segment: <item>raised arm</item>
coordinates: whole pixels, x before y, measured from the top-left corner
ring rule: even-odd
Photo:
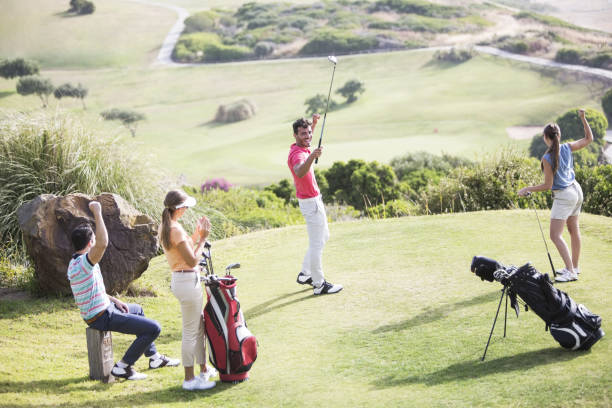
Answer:
[[[96,228],[95,233],[95,243],[90,250],[87,256],[92,265],[97,264],[101,260],[108,245],[108,235],[102,215],[102,211],[100,203],[96,201],[89,202],[89,207],[93,214]]]
[[[581,149],[589,145],[593,140],[593,136],[591,128],[586,119],[585,114],[585,109],[580,109],[578,113],[583,125],[584,129],[585,136],[581,139],[570,143],[571,150],[574,151]]]

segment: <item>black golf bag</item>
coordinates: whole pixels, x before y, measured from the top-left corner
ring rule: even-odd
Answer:
[[[472,261],[471,270],[483,280],[498,281],[507,288],[511,304],[518,317],[519,311],[518,296],[525,304],[526,311],[530,307],[546,324],[545,330],[550,329],[551,336],[564,348],[574,350],[588,350],[600,339],[604,336],[604,332],[601,328],[601,317],[590,312],[584,305],[575,303],[568,294],[555,288],[548,275],[539,273],[529,262],[521,267],[511,266],[505,266],[492,259],[480,256],[475,256]]]

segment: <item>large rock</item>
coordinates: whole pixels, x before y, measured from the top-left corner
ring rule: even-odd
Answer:
[[[17,212],[20,226],[28,252],[33,260],[36,274],[41,288],[45,293],[70,294],[71,290],[67,276],[67,266],[74,251],[70,237],[72,230],[82,223],[89,223],[95,231],[95,225],[92,214],[88,207],[90,201],[95,200],[101,203],[103,218],[108,231],[109,243],[100,265],[107,292],[113,294],[124,291],[131,282],[139,277],[147,269],[150,259],[158,252],[157,226],[151,218],[138,212],[126,201],[118,195],[105,193],[95,197],[77,194],[60,197],[48,194],[39,196],[21,206]]]

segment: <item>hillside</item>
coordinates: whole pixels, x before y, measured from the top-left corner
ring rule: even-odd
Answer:
[[[218,273],[229,262],[240,262],[238,294],[250,329],[259,339],[259,355],[248,382],[236,386],[220,385],[211,392],[187,393],[180,390],[181,369],[146,370],[149,380],[106,385],[87,380],[84,327],[71,298],[22,301],[0,301],[0,357],[4,363],[0,369],[0,392],[4,398],[0,406],[26,407],[145,406],[183,407],[190,406],[327,406],[412,407],[435,406],[474,407],[608,406],[610,399],[612,344],[609,339],[612,303],[605,283],[612,270],[610,244],[611,219],[585,214],[580,218],[584,234],[580,281],[557,286],[602,317],[607,335],[588,352],[569,352],[561,349],[544,328],[544,323],[532,312],[508,315],[507,338],[502,337],[503,318],[499,321],[485,362],[480,361],[500,295],[501,285],[480,280],[468,271],[472,255],[483,254],[510,265],[531,261],[541,272],[548,272],[548,262],[534,212],[524,210],[485,212],[331,224],[331,239],[323,255],[327,279],[346,286],[340,294],[318,298],[294,282],[307,240],[303,226],[259,232],[213,243],[213,256]],[[179,356],[181,338],[178,302],[170,293],[166,261],[160,256],[143,276],[141,285],[155,288],[160,297],[128,299],[143,303],[148,315],[158,319],[164,329],[157,343],[160,351]],[[115,357],[124,351],[130,337],[113,334]],[[560,260],[555,252],[552,259],[559,266]],[[144,368],[145,361],[138,361],[137,368]],[[539,217],[549,217],[544,210]]]

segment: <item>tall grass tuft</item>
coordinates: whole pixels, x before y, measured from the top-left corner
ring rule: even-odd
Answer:
[[[160,218],[164,192],[150,168],[117,141],[94,134],[69,116],[62,114],[0,112],[0,241],[13,243],[5,252],[11,255],[24,253],[16,212],[21,205],[41,194],[64,195],[77,192],[91,195],[109,192],[120,195],[140,211],[156,219]]]

